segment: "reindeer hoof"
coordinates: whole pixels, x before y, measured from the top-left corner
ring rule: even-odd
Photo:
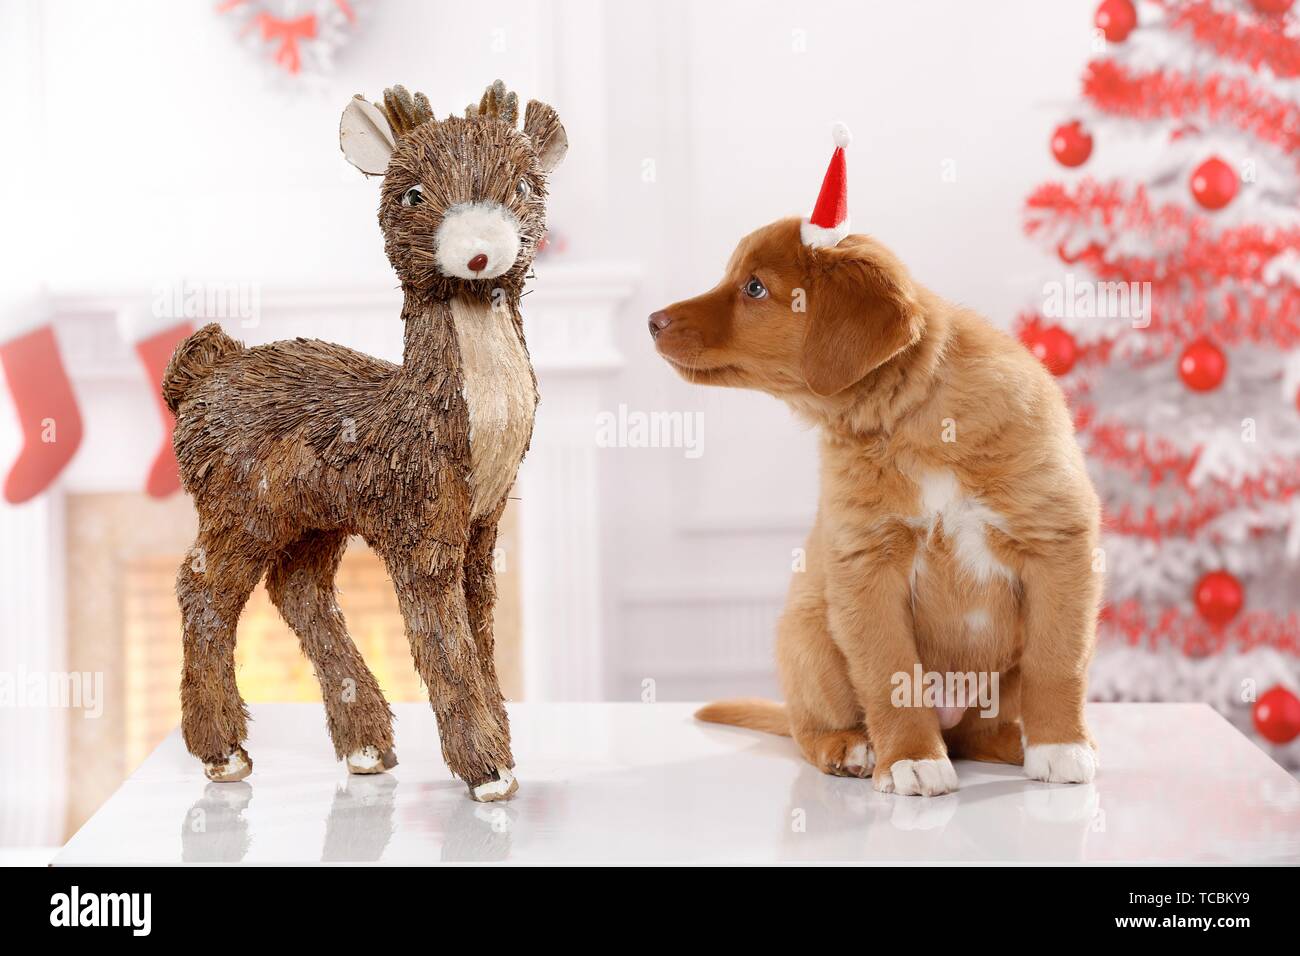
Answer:
[[[252,762],[244,748],[240,747],[225,760],[214,762],[205,762],[204,767],[207,778],[214,782],[221,783],[236,782],[244,779],[250,774],[253,768]]]
[[[470,787],[471,798],[479,802],[489,802],[506,800],[518,790],[518,782],[511,770],[499,767],[489,779],[479,784]]]
[[[367,745],[347,755],[346,760],[348,771],[353,774],[372,774],[381,773],[396,766],[398,762],[394,751],[391,747],[381,753],[376,747]]]

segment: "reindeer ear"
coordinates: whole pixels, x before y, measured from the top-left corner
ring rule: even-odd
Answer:
[[[810,325],[803,345],[802,368],[806,382],[815,394],[828,397],[849,387],[914,343],[921,335],[921,320],[910,293],[911,283],[900,266],[878,251],[873,252],[850,244],[848,248],[832,248],[817,250],[827,269],[814,282],[808,296]]]
[[[526,108],[523,131],[531,140],[537,153],[543,171],[548,173],[554,170],[564,158],[568,148],[567,136],[555,110],[551,107],[538,101],[530,100]]]
[[[343,112],[340,123],[340,147],[349,162],[367,175],[384,175],[395,146],[395,137],[387,119],[380,110],[358,93],[348,104]]]

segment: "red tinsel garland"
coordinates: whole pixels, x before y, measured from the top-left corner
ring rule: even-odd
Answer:
[[[1094,241],[1068,258],[1071,264],[1082,263],[1095,269],[1100,277],[1124,281],[1158,281],[1188,277],[1204,282],[1258,279],[1268,261],[1288,249],[1300,251],[1300,228],[1278,229],[1252,224],[1216,230],[1210,218],[1170,203],[1155,208],[1144,186],[1131,187],[1119,181],[1103,183],[1084,178],[1072,186],[1057,182],[1041,183],[1026,200],[1024,232],[1031,237],[1044,233],[1056,234],[1061,225],[1103,225],[1114,234],[1141,232],[1148,233],[1155,256],[1108,256],[1104,247]]]
[[[1112,467],[1146,478],[1148,485],[1154,487],[1171,478],[1178,481],[1193,502],[1221,504],[1225,496],[1244,492],[1250,504],[1273,500],[1287,500],[1300,485],[1300,463],[1278,458],[1256,477],[1243,484],[1231,484],[1210,480],[1195,486],[1191,484],[1191,475],[1200,457],[1201,447],[1185,450],[1160,437],[1152,438],[1123,423],[1101,419],[1094,408],[1086,405],[1075,410],[1076,430],[1091,455]]]
[[[1161,4],[1166,10],[1170,29],[1187,31],[1195,42],[1212,50],[1219,56],[1245,64],[1257,72],[1261,66],[1267,67],[1279,78],[1292,78],[1300,76],[1300,43],[1283,33],[1281,19],[1261,23],[1248,20],[1207,0],[1172,3],[1161,0]]]
[[[1212,73],[1201,77],[1189,77],[1177,71],[1160,68],[1149,72],[1133,71],[1110,59],[1099,59],[1088,63],[1083,80],[1083,95],[1103,111],[1136,119],[1168,118],[1190,120],[1206,118],[1227,123],[1278,147],[1300,163],[1300,105],[1257,88],[1244,78],[1231,78]]]
[[[1300,656],[1300,617],[1293,612],[1284,618],[1267,611],[1248,611],[1231,624],[1221,628],[1212,626],[1198,615],[1170,607],[1150,615],[1138,600],[1129,600],[1104,606],[1101,610],[1099,636],[1101,640],[1152,650],[1172,646],[1193,657],[1210,656],[1230,649],[1240,652],[1265,647]]]
[[[1116,349],[1113,338],[1123,317],[1102,317],[1085,329],[1072,329],[1079,351],[1076,368],[1107,364],[1120,353],[1127,362],[1161,362],[1190,342],[1205,337],[1225,347],[1249,343],[1274,346],[1287,351],[1300,345],[1300,289],[1291,283],[1249,291],[1222,289],[1185,288],[1185,283],[1152,283],[1147,324],[1124,342],[1123,352]],[[1023,339],[1051,323],[1051,319],[1023,313],[1016,321],[1017,332]],[[1104,271],[1105,263],[1090,267],[1095,273]],[[1122,281],[1106,275],[1098,277],[1110,281]]]
[[[1182,451],[1161,437],[1151,438],[1121,423],[1097,420],[1091,415],[1088,424],[1079,429],[1080,436],[1086,438],[1085,447],[1090,455],[1137,476],[1145,477],[1149,485],[1155,487],[1171,476],[1185,484],[1199,456],[1199,449],[1191,452]]]
[[[1139,509],[1129,504],[1117,511],[1107,511],[1103,518],[1103,525],[1107,531],[1124,536],[1141,537],[1154,541],[1195,537],[1209,524],[1229,511],[1261,504],[1288,500],[1300,490],[1300,478],[1294,477],[1283,482],[1276,474],[1248,479],[1233,487],[1216,482],[1208,489],[1200,489],[1188,495],[1188,500],[1175,505],[1164,514],[1159,514],[1152,505]]]
[[[1227,511],[1289,500],[1300,492],[1300,462],[1280,458],[1257,476],[1234,483],[1211,479],[1193,487],[1189,477],[1202,451],[1199,446],[1187,452],[1160,438],[1150,438],[1123,423],[1102,418],[1091,398],[1092,383],[1087,376],[1071,375],[1062,385],[1080,442],[1090,456],[1108,466],[1147,480],[1152,487],[1172,477],[1181,483],[1184,499],[1162,513],[1150,506],[1142,508],[1130,505],[1104,512],[1103,526],[1108,533],[1157,541],[1173,538],[1193,538]]]

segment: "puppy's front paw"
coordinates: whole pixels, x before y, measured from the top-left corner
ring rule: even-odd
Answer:
[[[947,757],[937,759],[903,760],[894,761],[887,771],[877,771],[874,780],[874,788],[880,792],[907,795],[935,796],[958,790],[958,780],[955,770]]]
[[[1025,749],[1024,769],[1027,777],[1047,782],[1062,783],[1090,783],[1094,778],[1097,766],[1097,756],[1092,747],[1084,742],[1055,744],[1030,744]]]

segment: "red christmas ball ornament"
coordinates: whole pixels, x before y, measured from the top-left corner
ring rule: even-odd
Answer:
[[[1285,688],[1278,685],[1265,692],[1256,702],[1252,714],[1255,727],[1262,737],[1276,744],[1287,744],[1300,735],[1300,699]]]
[[[1236,195],[1239,187],[1239,180],[1235,170],[1228,163],[1217,157],[1212,157],[1203,162],[1193,171],[1190,181],[1190,189],[1198,204],[1204,208],[1212,211],[1220,209],[1227,205]]]
[[[1293,4],[1294,0],[1251,0],[1252,7],[1258,12],[1264,14],[1280,15],[1284,14],[1290,10]]]
[[[1123,42],[1137,25],[1137,12],[1131,0],[1104,0],[1096,9],[1094,20],[1095,25],[1102,30],[1107,40],[1114,43]]]
[[[1070,372],[1078,359],[1078,346],[1071,334],[1058,326],[1049,326],[1027,334],[1023,341],[1035,357],[1055,376],[1062,376]]]
[[[1198,581],[1194,589],[1193,598],[1198,612],[1203,619],[1215,627],[1221,627],[1231,621],[1240,611],[1244,603],[1244,590],[1239,580],[1228,572],[1220,570],[1207,573]]]
[[[1090,156],[1093,145],[1093,138],[1080,121],[1074,120],[1057,127],[1053,132],[1051,142],[1051,151],[1058,162],[1067,167],[1076,167],[1082,165]]]
[[[1222,382],[1226,374],[1227,360],[1223,352],[1207,339],[1200,339],[1187,346],[1180,358],[1178,369],[1180,377],[1186,386],[1195,391],[1203,392],[1215,390]]]

